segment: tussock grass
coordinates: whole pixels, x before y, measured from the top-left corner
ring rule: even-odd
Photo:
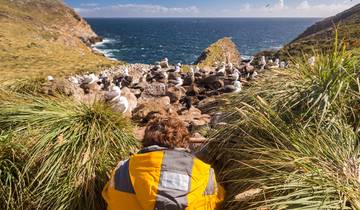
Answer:
[[[33,78],[29,78],[23,79],[25,78],[19,79],[15,79],[0,83],[0,88],[7,91],[23,94],[35,94],[40,92],[41,90],[42,85],[46,82],[45,78],[37,77]]]
[[[67,97],[48,98],[12,93],[13,97],[9,97],[7,101],[1,102],[0,115],[0,130],[8,131],[26,138],[26,145],[29,157],[21,171],[31,174],[31,180],[23,190],[30,192],[34,208],[45,209],[104,209],[104,203],[101,197],[101,191],[111,171],[118,161],[126,157],[130,151],[138,146],[137,140],[132,136],[131,125],[121,114],[114,113],[110,107],[99,102],[89,105],[78,103]]]
[[[359,175],[360,153],[358,142],[358,136],[350,126],[341,122],[334,122],[331,128],[312,129],[312,125],[305,129],[301,126],[290,125],[282,119],[278,113],[268,108],[268,104],[258,103],[259,108],[244,104],[243,108],[238,110],[239,118],[232,124],[217,133],[212,143],[214,157],[222,168],[221,178],[227,188],[228,198],[225,209],[360,209],[360,179]],[[240,196],[247,192],[255,191],[255,193],[245,196]]]
[[[26,152],[27,152],[26,148],[19,142],[14,140],[15,138],[9,133],[1,132],[0,135],[0,208],[5,210],[22,209],[25,207],[27,202],[29,202],[26,190],[23,190],[26,188],[27,174],[23,174],[21,171],[25,164],[25,161],[27,156]]]
[[[294,61],[298,66],[283,72],[272,71],[271,75],[260,81],[256,85],[245,91],[245,94],[233,96],[231,106],[235,106],[240,105],[243,101],[254,105],[255,98],[259,96],[268,102],[273,109],[282,113],[283,117],[291,121],[295,118],[300,122],[304,122],[304,126],[309,125],[305,122],[317,122],[319,125],[330,122],[339,118],[345,118],[351,121],[350,124],[357,124],[359,120],[358,110],[360,87],[359,79],[360,69],[360,57],[354,55],[353,51],[346,51],[344,46],[338,47],[338,43],[334,43],[334,50],[332,54],[316,54],[317,64],[313,67],[309,66],[307,62],[308,57]]]
[[[307,63],[307,57],[301,62],[297,61],[300,65],[286,71],[272,71],[258,81],[257,84],[232,97],[228,106],[228,112],[227,125],[213,135],[208,147],[213,160],[218,169],[221,180],[224,184],[227,191],[227,196],[224,209],[360,209],[360,168],[359,127],[360,117],[359,113],[360,85],[359,57],[341,47],[335,42],[333,54],[317,54],[317,64],[311,68]]]

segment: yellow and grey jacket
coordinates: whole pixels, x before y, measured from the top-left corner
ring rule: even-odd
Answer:
[[[103,196],[108,205],[108,210],[185,210],[211,210],[216,209],[219,204],[223,199],[223,189],[217,184],[214,170],[207,164],[198,159],[188,152],[181,150],[170,150],[156,146],[152,146],[144,149],[137,154],[133,155],[127,161],[121,161],[113,173],[111,179],[105,187],[103,191]]]

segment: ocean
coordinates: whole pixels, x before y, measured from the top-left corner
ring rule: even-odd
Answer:
[[[87,18],[88,22],[96,33],[104,38],[104,41],[95,45],[94,47],[109,57],[115,59],[125,61],[129,63],[142,63],[151,64],[164,58],[167,57],[171,63],[183,63],[190,64],[194,62],[204,49],[217,40],[225,36],[232,37],[243,57],[248,57],[262,50],[267,49],[280,48],[285,44],[294,39],[308,27],[320,19],[313,18],[120,18],[114,19],[92,18]]]

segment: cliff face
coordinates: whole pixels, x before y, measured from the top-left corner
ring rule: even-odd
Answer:
[[[68,7],[60,0],[0,0],[0,72],[7,78],[12,78],[20,76],[42,76],[48,74],[61,74],[79,71],[85,71],[96,70],[102,66],[110,66],[112,62],[102,56],[95,55],[88,45],[101,40],[92,30],[85,20],[78,15],[74,10]],[[23,75],[17,75],[20,71]]]
[[[235,44],[230,38],[226,37],[221,39],[214,43],[204,50],[200,56],[195,63],[197,65],[204,67],[208,66],[212,66],[215,62],[226,62],[228,61],[233,63],[234,64],[239,64],[241,61],[241,57],[239,52]]]
[[[349,49],[360,47],[360,4],[359,4],[351,8],[334,16],[325,19],[314,24],[301,34],[293,41],[284,47],[284,48],[279,52],[283,54],[288,52],[292,55],[299,55],[302,51],[306,53],[310,52],[314,49],[321,49],[322,51],[326,51],[330,49],[334,41],[335,33],[334,26],[337,26],[339,37],[342,41],[343,38],[347,44]]]

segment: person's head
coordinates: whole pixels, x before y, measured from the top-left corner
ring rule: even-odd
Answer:
[[[147,126],[142,144],[144,148],[149,146],[156,145],[167,148],[171,149],[178,148],[188,148],[190,141],[190,136],[188,131],[184,123],[178,119],[173,117],[169,117],[165,118],[157,118],[150,121]]]

